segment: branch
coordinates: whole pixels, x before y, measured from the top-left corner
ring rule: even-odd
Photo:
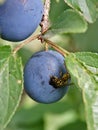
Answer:
[[[44,7],[44,11],[42,21],[40,25],[41,25],[41,33],[43,34],[48,30],[49,26],[49,16],[50,6],[50,2],[51,4],[50,0],[45,0]]]
[[[34,35],[36,36],[32,36],[30,37],[20,44],[13,50],[13,54],[16,54],[18,50],[20,50],[24,45],[28,44],[33,40],[37,39],[39,36],[40,35]]]

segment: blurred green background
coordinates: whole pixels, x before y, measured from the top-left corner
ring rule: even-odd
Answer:
[[[41,104],[37,103],[29,98],[24,91],[19,107],[11,121],[5,130],[79,130],[85,130],[87,129],[86,122],[86,117],[84,109],[83,101],[82,100],[81,91],[77,87],[73,85],[74,86],[70,86],[68,92],[63,99],[56,103],[50,104]],[[55,35],[54,37],[50,37],[50,40],[54,41],[54,42],[67,50],[72,52],[81,51],[89,51],[98,53],[98,20],[93,24],[88,25],[88,29],[85,33],[81,34],[71,34]],[[36,40],[30,43],[22,48],[19,52],[18,55],[22,57],[23,61],[23,67],[27,61],[32,54],[36,52],[44,49],[44,44],[41,44],[40,41]],[[57,16],[65,9],[68,8],[63,2],[59,4],[54,2],[56,1],[54,0],[52,7],[51,5],[50,17],[51,21],[55,21]],[[0,45],[7,44],[11,45],[12,47],[13,48],[19,44],[20,43],[14,43],[5,41],[1,39],[0,40]],[[37,34],[39,33],[40,27],[39,27],[33,35]],[[57,11],[57,13],[54,12]],[[59,11],[58,9],[59,6]]]

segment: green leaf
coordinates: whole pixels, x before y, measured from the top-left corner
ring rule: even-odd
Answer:
[[[76,56],[82,63],[92,75],[93,77],[93,79],[94,77],[97,83],[98,81],[98,53],[84,52],[81,53],[81,52],[77,53],[76,52]]]
[[[17,57],[12,55],[11,50],[12,49],[8,46],[2,46],[4,47],[0,47],[0,130],[2,130],[5,126],[6,128],[6,126],[12,117],[15,112],[16,108],[17,108],[19,103],[22,90],[22,68],[21,59]]]
[[[86,118],[88,127],[88,130],[97,130],[98,128],[98,61],[97,63],[98,59],[98,54],[92,53],[81,52],[81,53],[70,54],[67,58],[66,56],[66,61],[67,67],[71,75],[71,76],[73,83],[81,89],[84,102],[85,106],[86,116],[87,114]],[[96,70],[93,73],[92,68],[90,71],[89,67],[93,68],[94,69]]]
[[[92,23],[96,20],[97,16],[97,7],[96,9],[97,2],[94,0],[64,0],[69,6],[76,10],[80,13],[82,13],[82,14],[87,21],[91,23]]]
[[[58,32],[58,34],[61,33],[76,33],[85,32],[87,28],[87,24],[83,18],[82,16],[81,16],[76,12],[73,10],[69,9],[65,11],[59,16],[58,17],[55,23],[53,23],[50,29],[52,29],[50,31],[57,34]]]
[[[0,62],[2,59],[2,61],[9,57],[11,53],[11,49],[10,46],[0,46]]]
[[[74,120],[74,122],[72,122],[66,125],[66,122],[64,126],[63,124],[63,128],[62,126],[60,130],[87,130],[86,125],[86,123],[82,121],[78,120]]]
[[[50,22],[53,23],[54,21],[54,24],[57,20],[58,16],[60,16],[62,12],[63,12],[70,7],[67,6],[67,4],[64,4],[66,3],[62,0],[56,1],[58,0],[53,0],[52,2],[51,0],[51,4],[50,7],[51,5],[49,14]],[[58,10],[58,8],[59,8],[59,9]],[[55,14],[55,12],[56,12],[56,13]]]

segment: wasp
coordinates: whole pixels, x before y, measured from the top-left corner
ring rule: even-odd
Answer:
[[[71,78],[69,73],[68,72],[64,74],[59,78],[55,76],[51,76],[50,79],[50,83],[49,81],[50,85],[51,85],[56,88],[58,88],[62,87],[66,85],[68,85],[69,79]]]

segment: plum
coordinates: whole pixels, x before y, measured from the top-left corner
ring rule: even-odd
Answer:
[[[2,38],[9,41],[20,41],[24,40],[30,36],[36,29],[41,21],[43,13],[43,4],[41,0],[7,0],[2,4],[0,6],[0,34],[1,38]]]
[[[31,98],[40,103],[46,103],[46,104],[55,102],[59,100],[64,96],[68,89],[68,84],[63,86],[59,88],[59,87],[56,88],[55,86],[50,83],[51,77],[55,76],[59,78],[60,76],[68,72],[67,71],[67,70],[64,63],[64,58],[61,54],[57,52],[52,50],[47,50],[49,51],[43,51],[35,53],[27,62],[24,68],[24,87],[26,92]]]

